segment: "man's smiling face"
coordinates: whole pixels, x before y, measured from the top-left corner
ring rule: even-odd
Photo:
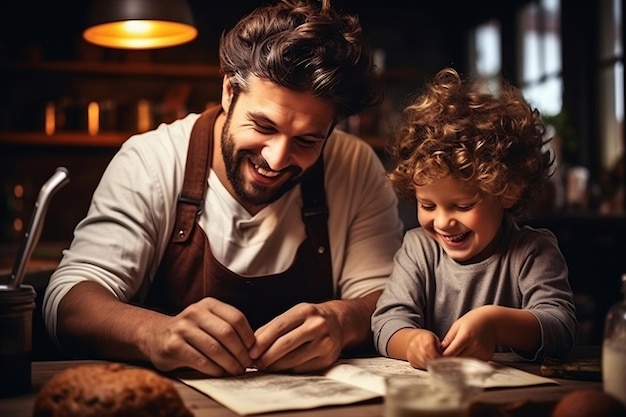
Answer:
[[[327,102],[315,97],[309,93],[296,92],[277,85],[269,81],[253,77],[249,81],[249,89],[240,93],[231,103],[227,111],[221,138],[221,146],[227,177],[238,200],[248,208],[263,206],[276,200],[299,182],[302,176],[315,162],[321,154],[324,143],[334,125],[335,108]]]

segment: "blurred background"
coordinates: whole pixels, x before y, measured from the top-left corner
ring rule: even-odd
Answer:
[[[621,0],[516,0],[380,1],[332,0],[335,8],[358,15],[382,73],[386,99],[380,107],[346,120],[342,127],[364,137],[385,161],[384,145],[391,135],[392,127],[406,99],[439,70],[450,65],[463,74],[477,74],[494,79],[501,74],[520,88],[548,123],[558,164],[551,186],[529,224],[551,228],[556,233],[570,266],[571,281],[576,293],[583,333],[581,341],[598,341],[602,330],[600,324],[609,305],[619,298],[620,274],[626,271],[624,234],[626,227],[624,212],[624,136],[623,5]],[[56,262],[71,238],[75,225],[86,213],[92,192],[112,155],[129,136],[193,112],[199,112],[220,98],[221,79],[217,66],[218,41],[221,33],[263,1],[235,0],[227,2],[188,0],[198,36],[182,45],[156,49],[132,50],[103,47],[86,42],[82,36],[93,1],[7,0],[0,19],[0,251],[4,266],[11,263],[30,217],[40,187],[59,165],[68,167],[72,181],[57,194],[51,204],[35,258]],[[400,209],[407,228],[417,225],[412,205],[401,204]]]

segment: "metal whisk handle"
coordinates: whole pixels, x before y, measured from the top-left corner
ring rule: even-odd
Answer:
[[[26,266],[40,237],[45,217],[52,195],[69,182],[69,171],[64,167],[58,167],[55,172],[41,188],[35,204],[28,228],[27,228],[15,261],[8,286],[10,288],[17,288],[23,283]]]

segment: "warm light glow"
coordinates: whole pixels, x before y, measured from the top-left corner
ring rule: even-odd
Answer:
[[[157,28],[158,23],[152,21],[134,20],[130,20],[132,21],[122,22],[122,31],[126,34],[133,36],[143,37],[148,36],[154,36],[155,31],[159,28]]]
[[[14,218],[13,223],[13,230],[16,232],[22,232],[24,227],[24,223],[22,219],[20,218]]]
[[[13,188],[13,195],[16,199],[20,199],[24,197],[24,186],[21,184],[15,184]]]
[[[55,104],[52,102],[48,102],[45,107],[45,133],[48,135],[54,135],[56,126],[55,115]]]
[[[151,115],[151,109],[150,102],[144,99],[140,99],[138,103],[137,108],[137,127],[139,132],[144,132],[152,128],[153,123]]]
[[[88,132],[90,135],[94,135],[98,134],[99,130],[99,115],[100,113],[99,108],[99,104],[96,102],[90,102],[88,105]]]
[[[165,21],[132,20],[128,21],[107,23],[91,27],[85,30],[83,34],[84,38],[90,42],[101,46],[125,49],[144,49],[159,48],[177,45],[191,41],[197,36],[197,30],[192,26],[180,23]]]

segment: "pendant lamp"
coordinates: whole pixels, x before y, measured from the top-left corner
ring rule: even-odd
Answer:
[[[104,47],[124,49],[151,49],[168,47],[183,44],[196,38],[197,34],[190,7],[185,0],[94,0],[87,18],[87,27],[82,34],[86,41]]]

